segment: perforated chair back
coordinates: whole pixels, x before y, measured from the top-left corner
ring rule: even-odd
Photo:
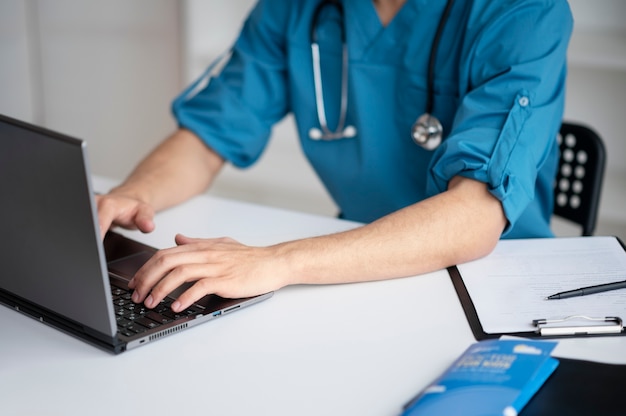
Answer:
[[[595,229],[606,160],[606,153],[604,145],[598,134],[587,126],[564,122],[561,127],[558,138],[560,149],[560,157],[559,166],[554,185],[554,214],[581,226],[583,236],[592,235]]]

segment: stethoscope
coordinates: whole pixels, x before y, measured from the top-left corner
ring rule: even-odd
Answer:
[[[313,127],[309,131],[309,137],[314,140],[334,140],[355,137],[358,129],[351,125],[346,125],[346,119],[348,100],[348,54],[345,33],[345,19],[343,6],[339,0],[323,0],[317,7],[314,12],[311,25],[310,34],[316,109],[320,128]],[[342,53],[341,87],[340,110],[337,128],[333,132],[328,125],[325,110],[324,97],[319,47],[316,30],[321,12],[326,6],[334,6],[339,13],[342,22],[341,29]],[[437,29],[431,48],[428,66],[426,112],[415,121],[411,129],[411,136],[414,142],[427,150],[433,150],[442,142],[443,131],[442,123],[432,114],[434,103],[434,77],[436,60],[440,39],[451,10],[454,0],[448,0]]]

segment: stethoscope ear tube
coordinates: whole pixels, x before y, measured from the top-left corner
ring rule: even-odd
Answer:
[[[314,140],[334,140],[344,138],[350,138],[356,136],[357,132],[355,126],[346,126],[346,119],[348,99],[348,54],[347,45],[345,39],[344,17],[343,6],[337,1],[332,1],[326,0],[319,5],[315,11],[311,27],[311,52],[312,56],[316,109],[320,128],[311,128],[309,131],[309,137]],[[321,61],[316,31],[317,21],[322,8],[327,4],[331,4],[335,6],[341,15],[342,27],[341,26],[342,49],[341,99],[340,104],[340,113],[337,128],[332,132],[328,126],[325,110],[323,88],[323,83],[321,73]]]
[[[357,132],[355,126],[345,126],[347,110],[347,95],[348,79],[347,81],[348,57],[347,46],[343,42],[342,53],[342,77],[341,92],[340,115],[337,127],[335,131],[331,131],[328,126],[325,111],[322,80],[321,73],[321,66],[319,50],[319,45],[313,42],[311,45],[313,63],[314,85],[317,114],[320,128],[312,128],[309,132],[309,137],[314,140],[331,140],[355,137]]]

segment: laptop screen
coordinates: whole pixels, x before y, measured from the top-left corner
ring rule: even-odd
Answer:
[[[106,335],[113,335],[116,331],[110,300],[110,291],[103,250],[100,241],[86,162],[84,142],[28,125],[0,116],[0,229],[2,233],[0,237],[0,289],[34,304]]]

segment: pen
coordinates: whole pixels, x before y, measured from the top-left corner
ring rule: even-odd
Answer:
[[[622,281],[603,284],[580,288],[572,290],[561,292],[548,296],[545,300],[562,299],[578,296],[581,296],[603,292],[608,291],[626,288],[626,280]]]

